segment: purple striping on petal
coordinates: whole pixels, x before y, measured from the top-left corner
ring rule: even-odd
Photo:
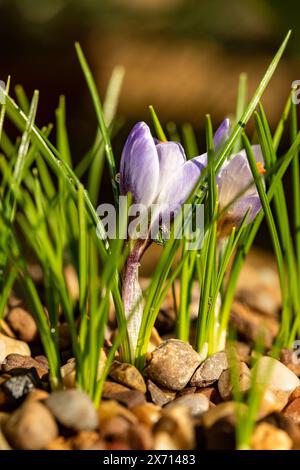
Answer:
[[[218,128],[214,135],[214,146],[215,150],[222,146],[229,137],[230,131],[230,120],[227,118],[223,120],[221,124]]]
[[[151,204],[156,194],[159,177],[159,163],[156,148],[148,126],[144,123],[139,123],[134,126],[127,140],[122,153],[120,168],[120,189],[122,196],[131,191],[134,203],[142,203],[147,205]]]
[[[166,186],[168,182],[179,169],[185,164],[186,158],[183,149],[181,145],[173,142],[167,142],[156,145],[156,149],[158,154],[159,164],[159,179],[157,191],[157,194]]]
[[[158,197],[157,203],[161,204],[167,204],[168,208],[166,212],[177,214],[183,204],[188,198],[197,182],[204,167],[204,165],[195,158],[188,161],[178,169],[175,175],[169,180],[167,185],[163,188]]]

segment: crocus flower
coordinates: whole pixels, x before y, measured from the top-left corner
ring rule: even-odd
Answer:
[[[218,187],[219,197],[219,210],[221,214],[218,222],[219,234],[220,237],[229,235],[233,227],[238,227],[241,223],[247,211],[250,210],[246,222],[247,224],[253,221],[261,208],[261,204],[259,195],[253,181],[253,176],[247,158],[245,150],[241,150],[238,154],[232,156],[224,163],[216,178]],[[260,145],[253,145],[252,150],[258,166],[259,173],[264,174],[263,159]]]
[[[160,142],[153,138],[149,128],[143,121],[135,125],[127,140],[122,153],[120,169],[120,189],[122,196],[131,193],[135,204],[143,204],[148,209],[153,204],[164,205],[167,209],[169,215],[175,216],[190,195],[207,163],[207,153],[187,161],[182,145],[175,142]],[[254,219],[261,207],[258,193],[254,184],[248,188],[249,183],[253,182],[252,174],[244,150],[232,156],[226,161],[217,175],[216,179],[220,212],[219,231],[219,237],[227,236],[234,226],[238,226],[250,207],[248,222]],[[143,312],[143,301],[138,279],[139,262],[144,250],[148,245],[148,240],[140,245],[140,240],[135,243],[123,269],[122,295],[132,356],[134,355]],[[216,132],[214,138],[214,147],[216,151],[228,139],[230,123],[226,118]],[[263,172],[263,164],[260,147],[255,145],[252,149],[257,159],[259,169]],[[159,220],[163,214],[159,213]]]
[[[148,207],[152,204],[164,204],[168,209],[169,214],[176,215],[189,196],[199,178],[202,171],[207,165],[207,153],[197,157],[187,160],[182,146],[175,142],[159,142],[153,138],[149,128],[143,121],[134,126],[125,144],[121,159],[120,174],[120,189],[122,194],[132,193],[134,203],[143,204]],[[220,212],[232,202],[220,219],[220,236],[228,235],[233,226],[239,226],[247,210],[251,208],[248,218],[248,223],[254,219],[261,207],[258,193],[254,185],[246,190],[244,194],[236,200],[237,195],[245,190],[253,180],[251,172],[244,149],[237,154],[230,157],[223,165],[217,176],[217,183],[219,191],[219,204]],[[229,135],[230,121],[225,119],[214,135],[214,146],[216,151],[225,142]],[[261,151],[259,146],[253,146],[252,148],[260,169],[263,170],[263,163]]]

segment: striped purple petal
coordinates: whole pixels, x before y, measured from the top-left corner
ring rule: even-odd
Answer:
[[[230,158],[223,166],[216,177],[219,194],[219,206],[220,212],[225,211],[221,217],[220,224],[223,235],[227,233],[228,227],[239,226],[248,209],[252,208],[248,216],[247,223],[252,222],[261,208],[261,202],[255,185],[250,167],[247,158],[245,150],[242,150],[236,155]],[[259,145],[251,147],[257,162],[263,164],[263,159],[261,149]]]
[[[120,167],[120,190],[122,195],[126,195],[129,191],[133,196],[133,202],[147,205],[150,205],[156,196],[159,178],[159,162],[155,144],[148,126],[143,122],[139,122],[133,128],[126,142],[122,153]]]
[[[164,142],[156,145],[156,149],[158,154],[159,164],[159,180],[158,184],[157,193],[158,193],[166,186],[168,182],[178,170],[186,161],[186,157],[183,149],[181,145],[177,143],[173,142]]]
[[[215,150],[216,150],[222,146],[226,141],[229,137],[230,133],[230,120],[227,118],[223,120],[221,124],[218,128],[214,135],[214,146]]]
[[[166,204],[166,210],[164,211],[164,215],[169,214],[172,216],[176,216],[181,207],[188,198],[199,178],[201,173],[205,166],[200,160],[200,156],[190,160],[189,160],[179,167],[176,172],[169,180],[167,184],[164,186],[159,194],[156,202],[159,204]]]

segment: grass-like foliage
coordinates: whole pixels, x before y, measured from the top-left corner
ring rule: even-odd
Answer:
[[[78,386],[89,393],[95,403],[99,403],[103,384],[117,349],[123,361],[135,363],[140,369],[144,368],[149,340],[158,312],[169,289],[173,288],[176,278],[180,280],[180,300],[177,306],[177,335],[181,340],[190,341],[190,302],[194,283],[198,283],[200,296],[194,348],[206,356],[225,347],[230,312],[239,273],[265,215],[277,260],[283,302],[281,331],[277,346],[289,345],[299,331],[300,319],[298,290],[300,269],[299,199],[300,195],[298,152],[300,137],[297,127],[296,110],[290,96],[273,137],[260,100],[279,62],[289,39],[289,33],[278,50],[251,100],[247,103],[247,79],[241,75],[233,130],[221,148],[214,148],[212,119],[206,116],[206,143],[208,163],[189,197],[189,203],[204,203],[205,223],[202,248],[189,250],[187,240],[176,239],[172,225],[170,237],[164,244],[160,258],[154,269],[150,284],[144,293],[143,313],[135,353],[131,349],[123,303],[121,272],[131,248],[122,237],[112,240],[104,240],[97,236],[96,230],[102,230],[96,211],[102,175],[105,166],[110,179],[117,211],[119,191],[116,163],[111,140],[121,125],[115,114],[124,71],[120,67],[114,70],[102,105],[90,68],[80,46],[76,43],[76,52],[91,95],[98,123],[94,141],[77,166],[73,163],[66,123],[67,112],[64,97],[60,98],[56,113],[55,138],[52,124],[39,129],[35,123],[39,97],[37,90],[30,101],[21,85],[15,88],[15,100],[11,97],[7,80],[6,99],[0,111],[0,168],[1,176],[0,225],[0,318],[4,313],[7,299],[14,284],[23,291],[35,317],[44,349],[49,361],[52,388],[61,388],[59,341],[59,325],[62,320],[68,323],[76,365]],[[238,226],[232,226],[225,236],[220,236],[221,219],[228,208],[220,208],[216,176],[227,159],[244,148],[246,153],[263,208],[252,222],[248,224],[249,210]],[[99,375],[99,362],[112,301],[119,332],[111,349],[103,373]],[[244,128],[258,106],[255,116],[256,133],[263,152],[266,173],[262,176],[259,172]],[[164,131],[152,106],[150,110],[157,137],[162,141],[180,138],[176,126],[171,122]],[[289,221],[282,179],[291,163],[294,210],[293,220]],[[183,144],[189,159],[199,153],[193,128],[187,124],[182,128]],[[39,262],[43,272],[43,283],[37,286],[28,268],[28,261],[33,258]],[[286,125],[290,121],[291,146],[283,156],[278,155],[278,147]],[[80,292],[74,297],[68,285],[67,270],[76,270]],[[5,130],[6,121],[11,121],[21,135],[13,142]],[[120,218],[121,232],[126,233],[128,218],[124,210]],[[81,184],[84,176],[87,182],[86,188]]]

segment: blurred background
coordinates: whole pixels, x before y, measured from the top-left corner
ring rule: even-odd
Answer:
[[[114,143],[118,159],[127,134],[135,121],[143,119],[150,122],[148,105],[153,104],[162,122],[173,121],[180,125],[186,122],[192,123],[196,130],[200,149],[204,151],[204,115],[210,112],[215,128],[225,116],[235,112],[237,86],[240,72],[246,72],[249,77],[249,94],[254,91],[269,63],[289,28],[293,28],[293,35],[288,48],[263,99],[270,122],[274,128],[286,100],[293,80],[300,79],[300,29],[298,25],[300,14],[300,2],[296,0],[243,0],[103,0],[0,0],[0,16],[1,20],[0,37],[0,79],[5,81],[9,73],[12,78],[12,86],[21,83],[30,96],[35,87],[41,92],[38,119],[38,125],[54,121],[54,113],[60,94],[66,95],[68,128],[70,132],[73,157],[77,162],[91,144],[95,134],[96,122],[92,104],[74,51],[74,41],[79,40],[90,62],[102,97],[113,67],[120,64],[125,67],[126,73],[118,113],[125,121]]]

